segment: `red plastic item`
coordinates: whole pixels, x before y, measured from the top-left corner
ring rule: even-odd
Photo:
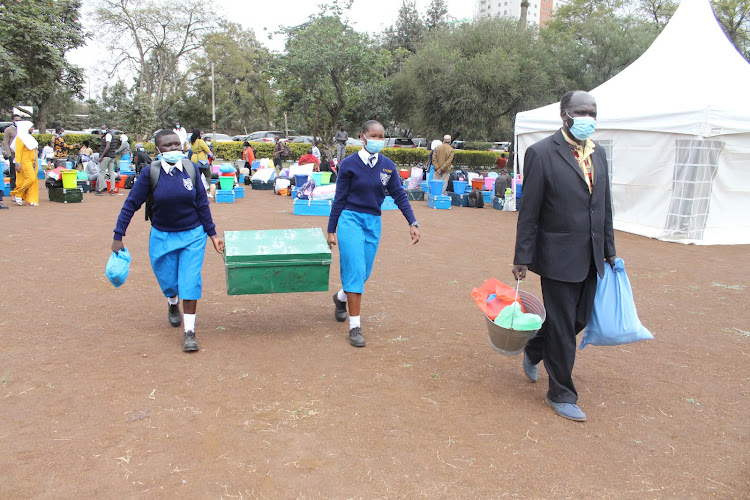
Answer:
[[[478,288],[474,288],[470,294],[478,306],[490,320],[494,320],[503,308],[513,303],[515,296],[515,289],[505,284],[494,278],[489,278]],[[526,313],[524,305],[519,301],[522,312]],[[495,294],[496,297],[487,302],[488,298],[491,294]]]

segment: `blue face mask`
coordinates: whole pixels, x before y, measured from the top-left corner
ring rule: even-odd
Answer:
[[[181,151],[168,151],[161,154],[163,160],[170,164],[175,164],[185,157]]]
[[[573,125],[569,129],[572,135],[578,140],[586,140],[594,133],[596,126],[596,122],[595,118],[589,116],[577,117],[573,117],[567,116],[573,119]]]
[[[365,148],[370,154],[375,154],[381,151],[385,145],[385,140],[367,139],[366,143]]]

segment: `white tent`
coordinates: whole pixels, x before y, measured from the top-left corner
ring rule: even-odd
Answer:
[[[606,151],[610,166],[615,229],[664,240],[700,244],[750,244],[750,66],[727,39],[715,18],[708,0],[683,0],[673,17],[660,35],[643,55],[613,78],[591,91],[598,104],[597,130],[593,137]],[[526,148],[561,127],[559,103],[517,114],[515,131],[520,171]]]

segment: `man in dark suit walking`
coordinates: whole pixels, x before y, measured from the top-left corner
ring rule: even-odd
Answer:
[[[523,203],[518,218],[513,273],[517,280],[525,278],[528,269],[540,275],[543,297],[547,315],[545,323],[525,348],[523,366],[526,376],[535,383],[537,378],[537,364],[542,360],[549,376],[549,388],[545,400],[559,416],[582,422],[587,417],[577,405],[578,396],[572,377],[576,348],[576,336],[588,323],[592,310],[598,275],[603,276],[605,262],[614,265],[615,252],[608,168],[605,152],[589,138],[595,128],[597,108],[594,97],[582,90],[565,93],[560,102],[562,129],[529,147],[525,153]]]

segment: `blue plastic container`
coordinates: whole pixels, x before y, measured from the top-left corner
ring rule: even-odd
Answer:
[[[9,183],[5,183],[3,190],[3,195],[6,196],[10,196],[10,191],[11,191]]]
[[[235,195],[233,190],[216,190],[216,203],[234,203],[235,199]]]
[[[259,168],[260,166],[260,160],[254,160],[251,165],[251,170],[255,170]]]
[[[234,193],[235,199],[244,198],[245,196],[245,188],[241,186],[238,186],[234,188]]]
[[[73,169],[73,163],[70,161],[66,161],[66,168],[69,169]]]
[[[384,199],[383,203],[381,205],[381,211],[390,210],[397,210],[398,208],[394,200],[391,196],[386,196]]]
[[[305,184],[308,180],[310,176],[304,175],[295,175],[295,181],[296,187],[300,187]]]
[[[293,203],[293,215],[329,216],[330,216],[332,200],[309,200],[295,199]]]
[[[129,163],[131,162],[131,155],[129,154],[123,154],[121,161],[125,161]]]
[[[429,194],[427,202],[428,207],[436,209],[451,209],[451,198],[446,195],[435,195]]]
[[[516,183],[516,198],[519,199],[522,197],[522,191],[523,185],[520,183]]]
[[[484,203],[488,204],[491,201],[492,193],[491,191],[482,191],[483,199]]]
[[[427,181],[422,181],[420,184],[421,190],[426,193],[429,193],[429,182]]]
[[[455,181],[454,179],[453,184],[453,193],[457,194],[458,195],[464,194],[466,191],[467,185],[467,181]]]
[[[37,172],[37,179],[40,180],[44,180],[45,178],[45,174],[44,170],[41,169],[43,168],[39,168]]]
[[[245,175],[243,174],[239,174],[238,181],[239,184],[244,184],[245,179]]]
[[[442,180],[431,180],[429,182],[430,194],[435,195],[442,195],[443,189],[444,184]]]

